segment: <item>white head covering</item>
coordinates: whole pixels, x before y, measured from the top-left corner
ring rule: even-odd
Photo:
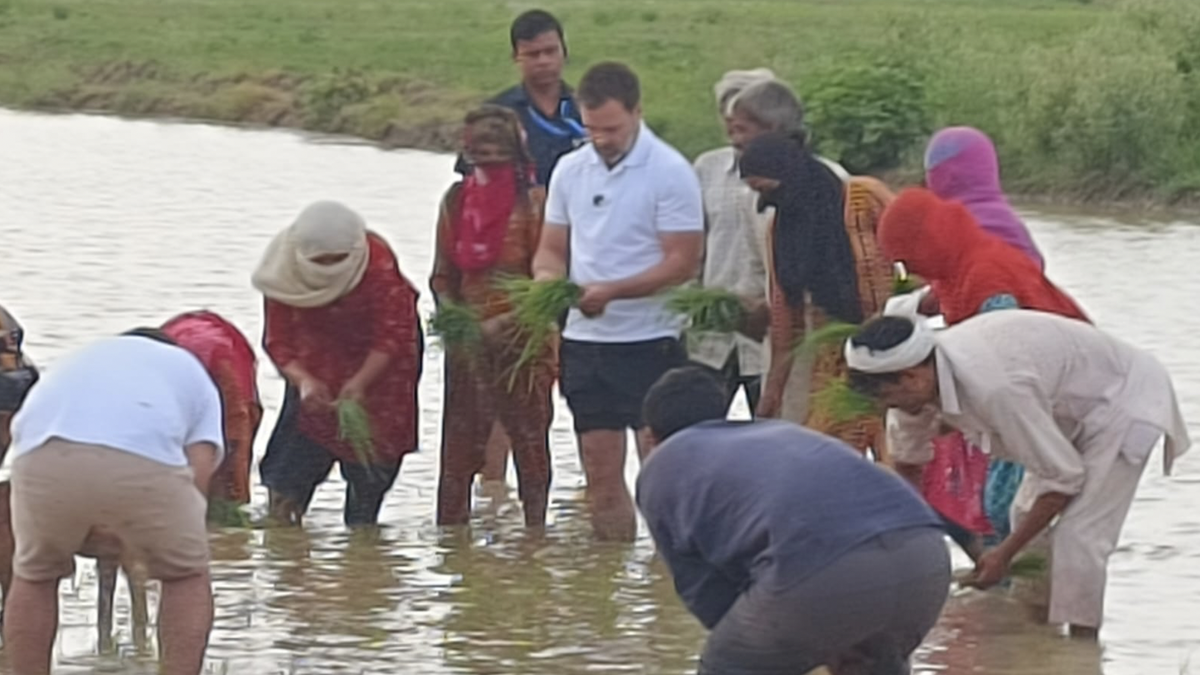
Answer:
[[[719,107],[735,94],[759,82],[770,81],[777,79],[772,70],[765,68],[759,68],[750,70],[734,70],[726,72],[714,87],[714,92]]]
[[[366,226],[362,217],[342,203],[331,201],[319,201],[305,208],[292,225],[279,233],[268,246],[261,261],[252,278],[253,286],[269,298],[291,306],[308,308],[327,305],[349,293],[361,282],[368,265],[368,247]],[[331,265],[318,264],[312,259],[320,256],[346,254],[346,259]]]
[[[925,286],[911,293],[891,297],[885,305],[882,315],[909,319],[914,325],[913,333],[907,340],[887,350],[873,350],[865,346],[855,346],[852,338],[846,341],[844,355],[848,366],[853,370],[873,374],[898,372],[919,365],[927,359],[936,346],[935,333],[937,322],[920,314],[919,307],[922,301],[931,291],[931,287]]]

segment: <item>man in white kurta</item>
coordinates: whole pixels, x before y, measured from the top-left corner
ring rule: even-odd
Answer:
[[[1155,445],[1165,436],[1164,469],[1169,473],[1173,460],[1191,445],[1168,372],[1153,356],[1114,338],[1088,324],[1038,312],[1013,310],[982,315],[938,332],[920,318],[887,316],[874,320],[846,345],[852,387],[874,396],[894,410],[889,419],[890,448],[896,461],[921,465],[932,459],[931,439],[942,423],[957,427],[988,453],[1023,464],[1032,478],[1023,489],[1032,503],[1010,536],[980,559],[970,583],[983,589],[1003,580],[1014,557],[1047,527],[1051,527],[1051,591],[1049,621],[1070,624],[1074,635],[1095,636],[1102,622],[1107,560],[1116,546],[1142,472]]]

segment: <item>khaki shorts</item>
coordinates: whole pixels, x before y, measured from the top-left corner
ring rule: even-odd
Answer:
[[[180,579],[208,571],[209,551],[205,519],[207,502],[194,484],[191,468],[168,466],[134,454],[102,446],[52,440],[15,460],[12,472],[12,515],[16,549],[13,572],[20,578],[34,582],[54,580],[74,573],[74,556],[82,551],[89,534],[98,531],[113,535],[120,541],[123,559],[145,565],[150,577],[162,580]]]

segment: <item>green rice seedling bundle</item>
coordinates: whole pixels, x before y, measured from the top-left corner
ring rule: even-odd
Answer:
[[[482,341],[482,333],[480,316],[474,308],[466,304],[443,300],[439,302],[437,310],[430,318],[429,327],[431,334],[437,337],[447,349],[462,349],[473,352]]]
[[[916,291],[919,287],[915,280],[909,274],[903,263],[896,262],[893,267],[894,271],[893,275],[892,292],[892,296],[908,294]]]
[[[666,309],[684,316],[687,321],[688,331],[694,333],[712,332],[717,333],[727,333],[734,332],[740,328],[745,318],[745,310],[740,299],[734,294],[722,289],[706,288],[696,285],[685,285],[671,290],[667,295]]]
[[[579,302],[582,292],[582,288],[566,279],[536,281],[526,278],[506,278],[499,281],[499,286],[508,296],[513,308],[518,340],[524,343],[521,353],[510,374],[509,389],[513,387],[520,371],[530,364],[542,354],[554,335],[559,317]]]
[[[830,345],[843,345],[849,339],[857,335],[861,329],[861,325],[834,321],[807,333],[794,350],[796,356],[811,356],[824,347]]]
[[[1014,577],[1029,578],[1038,578],[1044,576],[1048,570],[1049,566],[1048,560],[1045,556],[1034,553],[1029,553],[1016,558],[1010,566],[1009,571],[1010,576]]]
[[[243,510],[241,505],[234,501],[220,498],[211,498],[208,503],[206,521],[211,524],[221,528],[246,529],[254,527],[249,514]]]
[[[844,379],[835,379],[814,395],[813,402],[818,409],[826,411],[832,421],[836,423],[842,423],[866,416],[879,413],[880,409],[875,401],[850,387]]]
[[[339,439],[348,442],[352,448],[360,464],[366,467],[372,466],[376,460],[375,446],[368,413],[361,404],[354,400],[342,399],[336,402]]]

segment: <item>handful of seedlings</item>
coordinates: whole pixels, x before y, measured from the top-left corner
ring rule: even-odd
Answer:
[[[912,278],[909,274],[903,262],[896,262],[893,266],[894,273],[893,273],[892,296],[902,295],[914,292],[920,287]]]
[[[483,340],[480,317],[475,308],[463,303],[441,300],[434,314],[429,318],[429,327],[431,334],[439,338],[446,349],[462,349],[469,352],[473,351]]]
[[[794,349],[794,356],[811,356],[815,354],[821,349],[830,345],[844,345],[846,341],[858,334],[861,329],[861,325],[844,322],[833,321],[813,331],[809,331]]]
[[[237,502],[220,498],[211,498],[208,503],[206,518],[206,522],[221,528],[246,529],[253,527],[253,523],[250,517]]]
[[[1025,578],[1038,578],[1044,576],[1047,572],[1049,568],[1049,563],[1046,557],[1042,555],[1034,553],[1029,553],[1018,558],[1010,565],[1009,574],[1012,577]]]
[[[377,458],[369,416],[364,407],[355,400],[341,399],[336,402],[338,422],[338,439],[348,442],[352,448],[359,463],[365,467],[370,467],[375,464]]]
[[[687,319],[688,333],[731,333],[737,331],[743,324],[746,312],[739,297],[723,289],[707,288],[692,284],[675,288],[668,292],[666,306],[668,310],[682,315]]]
[[[875,414],[879,414],[880,408],[874,400],[851,388],[843,377],[833,380],[822,389],[814,394],[813,402],[817,408],[826,411],[832,421],[839,424]]]
[[[560,317],[579,301],[582,295],[581,287],[566,279],[539,281],[521,277],[507,277],[498,282],[499,288],[507,294],[513,308],[518,340],[524,342],[520,356],[512,368],[508,384],[510,391],[514,385],[519,373],[541,355],[554,334]]]

